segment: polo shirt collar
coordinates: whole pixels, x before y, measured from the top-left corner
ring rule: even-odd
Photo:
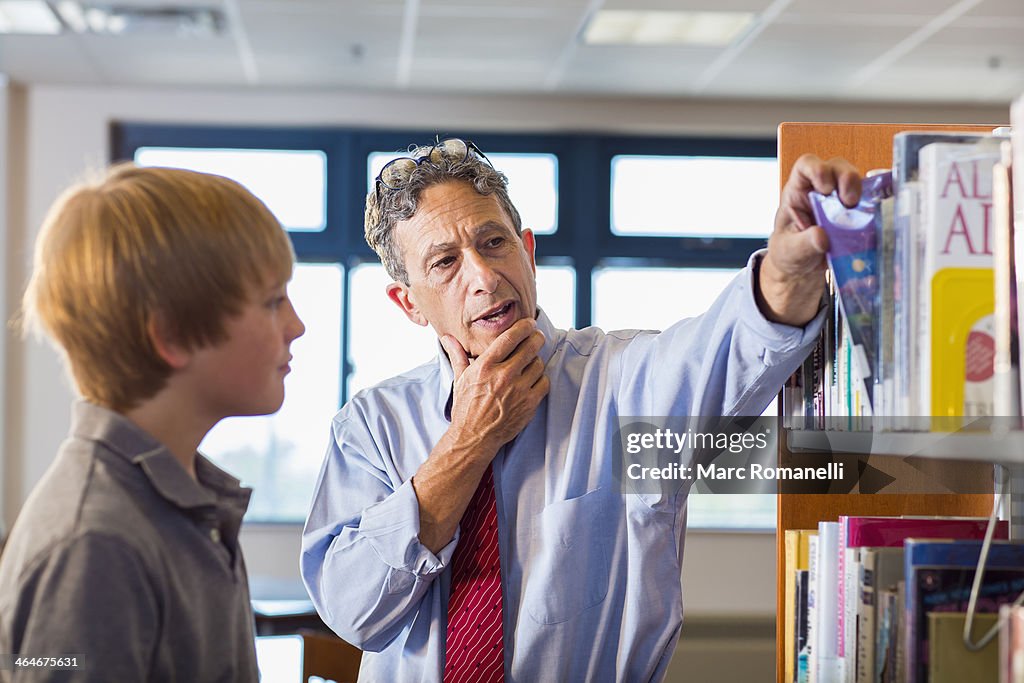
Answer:
[[[192,478],[164,445],[126,417],[118,413],[86,401],[82,400],[74,404],[71,431],[72,436],[100,443],[111,452],[140,467],[152,486],[160,495],[179,508],[186,509],[217,506],[219,502],[224,501],[243,512],[247,507],[252,491],[240,485],[239,480],[217,467],[198,452],[195,464],[198,482]]]

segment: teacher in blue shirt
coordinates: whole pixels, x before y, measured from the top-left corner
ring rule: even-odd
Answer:
[[[686,522],[686,486],[674,495],[624,493],[614,480],[613,454],[619,416],[759,415],[809,351],[820,327],[826,237],[810,216],[807,190],[839,191],[848,206],[860,197],[860,177],[849,163],[806,156],[798,161],[784,189],[768,249],[758,252],[703,316],[680,321],[662,332],[558,330],[536,304],[534,237],[508,198],[505,178],[472,143],[452,139],[419,149],[385,166],[367,199],[365,233],[393,280],[386,293],[414,324],[432,326],[440,341],[437,359],[357,394],[332,420],[332,435],[303,537],[301,565],[304,582],[321,616],[341,637],[364,650],[359,681],[658,681],[663,677],[683,624],[680,579]],[[665,306],[686,292],[664,292]]]

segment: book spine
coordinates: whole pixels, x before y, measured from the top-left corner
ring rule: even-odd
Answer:
[[[855,683],[874,683],[874,654],[876,637],[875,633],[876,597],[875,571],[877,554],[872,548],[862,548],[861,553],[861,569],[859,579],[857,622],[856,670]]]
[[[818,683],[818,654],[817,642],[819,635],[818,620],[819,573],[819,536],[813,536],[809,538],[808,599],[808,607],[807,642],[803,656],[807,665],[807,683]]]
[[[839,526],[838,522],[819,522],[818,618],[817,627],[816,657],[818,664],[818,683],[836,683],[839,679],[839,665],[837,653],[838,633],[838,582]]]

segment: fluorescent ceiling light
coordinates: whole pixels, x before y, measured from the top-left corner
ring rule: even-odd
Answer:
[[[755,14],[745,12],[692,12],[601,10],[593,16],[584,33],[584,43],[594,45],[689,45],[722,46],[729,44],[752,24]]]
[[[66,25],[76,33],[172,35],[182,37],[216,37],[224,32],[226,23],[223,12],[217,8],[188,6],[161,6],[157,7],[115,6],[70,0],[61,0],[55,7]]]
[[[0,33],[9,34],[58,34],[62,31],[60,22],[44,0],[0,0]]]

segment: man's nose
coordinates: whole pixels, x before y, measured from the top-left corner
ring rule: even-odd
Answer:
[[[500,278],[496,272],[482,255],[474,251],[465,258],[465,264],[470,273],[470,282],[474,292],[493,293],[498,287]]]

